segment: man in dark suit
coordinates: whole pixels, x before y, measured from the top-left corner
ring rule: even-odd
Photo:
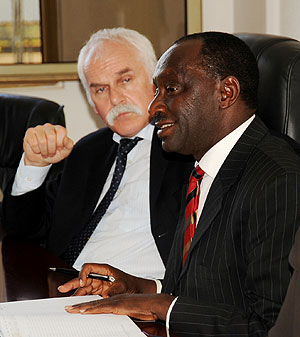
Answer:
[[[163,277],[166,263],[176,227],[180,205],[181,188],[193,164],[188,157],[165,154],[153,126],[149,124],[148,106],[154,94],[152,78],[156,63],[155,53],[149,40],[137,32],[123,28],[101,30],[94,34],[82,49],[78,61],[78,72],[89,100],[95,111],[108,126],[85,137],[74,146],[64,127],[47,124],[29,129],[24,138],[24,157],[16,175],[11,194],[8,190],[4,199],[4,225],[8,234],[21,236],[45,243],[48,249],[79,269],[84,262],[100,261],[112,264],[139,276]],[[104,194],[110,193],[119,143],[125,138],[133,139],[136,135],[141,139],[128,154],[126,169],[113,199],[92,234],[83,234],[99,201],[105,199]],[[57,163],[66,157],[64,169],[58,180],[45,184],[42,179],[48,171],[51,164]],[[86,236],[90,237],[86,244],[77,241]],[[77,259],[73,247],[79,250]],[[80,253],[79,244],[84,246]]]
[[[288,257],[300,219],[299,197],[300,159],[291,147],[282,139],[272,135],[259,117],[255,115],[257,104],[258,72],[256,61],[248,47],[239,39],[229,34],[214,32],[208,32],[187,36],[174,43],[163,55],[157,65],[154,75],[156,95],[149,108],[165,150],[194,155],[196,162],[189,186],[185,188],[186,206],[182,210],[162,285],[161,294],[154,281],[135,278],[109,266],[90,264],[84,266],[78,279],[73,280],[59,288],[62,293],[79,287],[76,294],[81,295],[89,293],[100,294],[110,298],[65,308],[72,313],[111,313],[123,314],[142,319],[158,319],[166,321],[166,326],[180,336],[265,336],[275,321],[286,293],[290,277]],[[115,282],[91,280],[86,277],[91,271],[115,277]]]

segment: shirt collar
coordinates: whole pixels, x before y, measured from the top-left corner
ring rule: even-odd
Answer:
[[[115,133],[113,135],[113,140],[118,143],[120,143],[120,140],[123,138],[130,138],[132,139],[138,136],[139,137],[144,139],[145,140],[149,140],[151,143],[154,129],[154,126],[150,124],[148,124],[148,125],[138,132],[135,136],[131,137],[121,137],[119,134]]]
[[[255,118],[255,114],[247,120],[222,139],[206,152],[204,156],[200,160],[200,161],[195,163],[195,166],[199,165],[204,172],[214,179],[225,160],[228,155],[239,139],[253,120]]]

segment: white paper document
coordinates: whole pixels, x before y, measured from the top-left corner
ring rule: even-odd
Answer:
[[[0,303],[0,337],[95,337],[138,337],[145,336],[130,318],[126,316],[107,314],[93,314],[85,315],[68,313],[64,310],[64,306],[99,299],[99,296],[76,296],[71,297],[63,297],[38,300],[21,301]]]

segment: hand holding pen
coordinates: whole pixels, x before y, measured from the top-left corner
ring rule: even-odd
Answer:
[[[57,268],[53,267],[55,268],[48,268],[51,270],[55,272],[61,273],[63,274],[70,275],[74,277],[78,277],[79,276],[79,272],[77,270],[68,268]],[[88,278],[105,281],[110,282],[114,282],[115,280],[113,276],[109,275],[110,276],[104,275],[102,275],[94,273],[91,273],[87,275],[87,279]]]
[[[87,263],[83,265],[78,278],[76,278],[58,287],[59,292],[65,293],[77,289],[74,295],[79,296],[91,294],[97,294],[103,297],[108,297],[119,294],[126,293],[142,293],[141,285],[142,286],[146,285],[146,288],[150,286],[150,288],[156,289],[156,282],[149,280],[141,279],[125,273],[118,269],[106,264]],[[114,281],[104,280],[93,278],[90,276],[93,274],[99,276],[113,277]]]

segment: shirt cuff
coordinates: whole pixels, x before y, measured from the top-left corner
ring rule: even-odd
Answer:
[[[173,308],[178,298],[177,296],[172,302],[170,306],[169,307],[166,318],[166,325],[167,337],[169,337],[169,327],[170,315]]]
[[[12,188],[11,195],[18,196],[26,193],[36,189],[41,186],[45,179],[51,167],[51,164],[44,167],[26,166],[24,162],[24,152],[21,159],[16,173],[14,182]]]
[[[166,319],[166,329],[167,337],[170,337],[169,330],[169,324],[170,316],[172,309],[176,302],[178,298],[177,296],[172,302],[168,309]],[[162,285],[161,281],[154,279],[153,281],[157,282],[156,283],[157,288],[156,293],[160,294],[162,289]]]
[[[153,279],[153,281],[155,281],[157,287],[156,292],[158,294],[160,294],[162,289],[162,284],[159,280]]]

